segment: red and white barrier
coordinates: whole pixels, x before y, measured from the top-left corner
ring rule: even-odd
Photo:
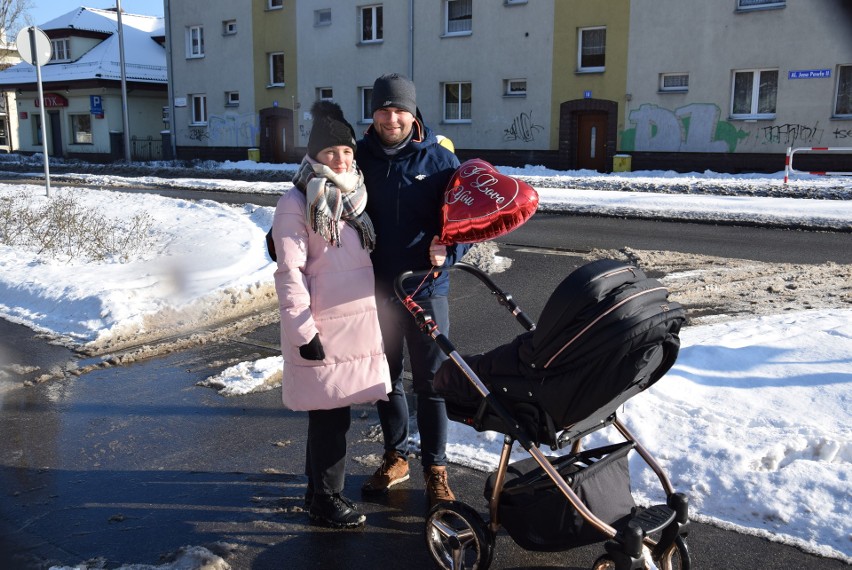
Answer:
[[[788,183],[790,174],[804,173],[814,175],[837,176],[852,176],[852,164],[850,164],[850,171],[837,171],[833,172],[825,171],[813,171],[807,172],[795,170],[792,165],[794,154],[798,152],[841,152],[852,153],[852,147],[800,147],[796,148],[788,147],[785,160],[785,169],[784,184]]]

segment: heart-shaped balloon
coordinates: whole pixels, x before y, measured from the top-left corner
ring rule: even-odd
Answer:
[[[443,226],[439,242],[442,246],[457,243],[474,243],[490,240],[508,233],[524,223],[536,211],[539,198],[537,192],[523,181],[501,174],[489,163],[480,159],[472,159],[461,164],[452,177],[445,192],[444,204],[442,208]]]

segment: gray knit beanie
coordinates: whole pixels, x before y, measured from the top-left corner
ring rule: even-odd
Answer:
[[[375,80],[373,87],[371,103],[371,112],[375,114],[375,111],[384,107],[394,107],[407,111],[413,115],[417,115],[416,94],[415,85],[411,80],[403,75],[395,73],[383,75]]]

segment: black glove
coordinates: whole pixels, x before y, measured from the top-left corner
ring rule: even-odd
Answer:
[[[308,344],[303,345],[299,347],[299,352],[301,357],[306,360],[323,360],[325,357],[325,353],[318,334],[315,335]]]
[[[271,228],[266,235],[265,240],[267,251],[270,257],[273,261],[277,261],[276,251],[274,245],[274,240],[272,236],[272,232]]]

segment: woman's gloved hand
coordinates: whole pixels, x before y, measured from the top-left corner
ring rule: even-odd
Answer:
[[[299,352],[302,359],[319,361],[325,359],[325,353],[318,334],[315,335],[308,344],[303,345],[299,347]]]

